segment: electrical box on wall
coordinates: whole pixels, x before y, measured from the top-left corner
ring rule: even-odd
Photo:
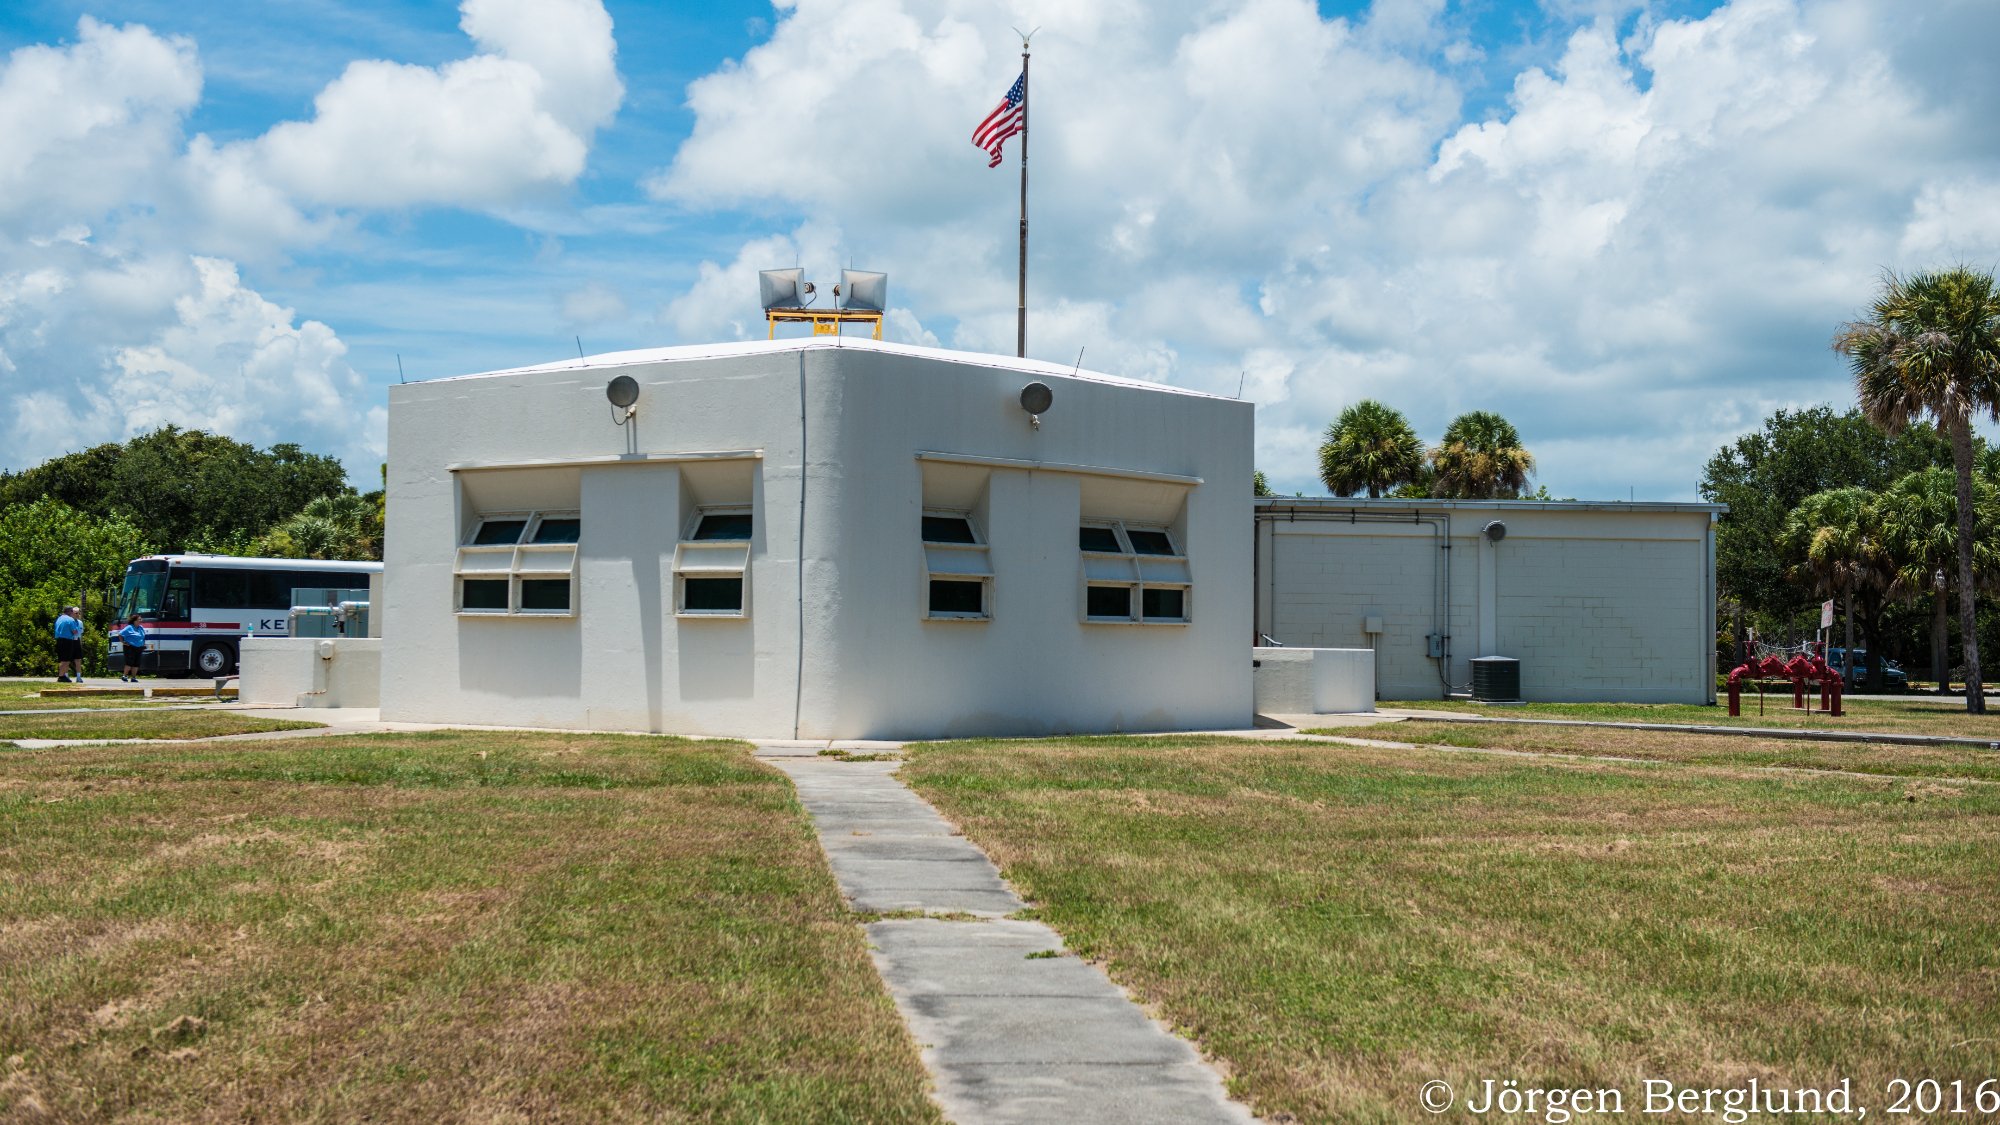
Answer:
[[[1435,633],[1427,635],[1427,654],[1430,659],[1443,659],[1446,654],[1446,642],[1449,636],[1442,634]]]
[[[1378,615],[1364,616],[1363,625],[1363,633],[1372,636],[1378,635],[1384,632],[1383,618]]]

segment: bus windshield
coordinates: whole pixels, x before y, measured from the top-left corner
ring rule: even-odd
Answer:
[[[167,578],[167,565],[162,562],[138,562],[128,568],[119,602],[118,620],[125,620],[135,613],[150,617],[158,615]]]

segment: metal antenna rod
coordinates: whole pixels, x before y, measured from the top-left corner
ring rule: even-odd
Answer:
[[[398,366],[399,379],[399,383],[407,384],[407,379],[404,373],[403,365],[399,353],[397,353],[396,358]]]
[[[1080,370],[1081,363],[1085,352],[1085,347],[1079,347],[1079,353],[1073,371],[1073,375],[1077,374]]]
[[[580,335],[576,335],[575,339],[580,361],[587,361],[587,357],[585,356],[583,347],[580,341]]]
[[[1245,380],[1247,376],[1247,369],[1240,369],[1239,374],[1239,387],[1235,397],[1240,400],[1241,398]]]

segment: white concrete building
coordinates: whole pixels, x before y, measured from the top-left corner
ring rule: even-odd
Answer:
[[[1712,702],[1714,698],[1714,521],[1724,508],[1710,504],[1412,500],[1345,498],[1256,500],[1256,616],[1258,632],[1290,647],[1375,648],[1380,699],[1422,700],[1468,690],[1474,656],[1518,658],[1522,697],[1534,701]]]
[[[1252,405],[1048,364],[835,337],[632,352],[391,388],[381,713],[385,719],[798,738],[898,738],[1241,727],[1250,721]],[[635,417],[607,403],[606,384],[621,375],[639,384]],[[1019,400],[1031,380],[1053,388],[1054,404],[1036,420]]]

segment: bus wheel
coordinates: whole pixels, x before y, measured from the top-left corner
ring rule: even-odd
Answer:
[[[226,675],[231,670],[234,663],[233,656],[228,647],[220,645],[205,645],[196,652],[193,666],[204,676],[213,677]]]

